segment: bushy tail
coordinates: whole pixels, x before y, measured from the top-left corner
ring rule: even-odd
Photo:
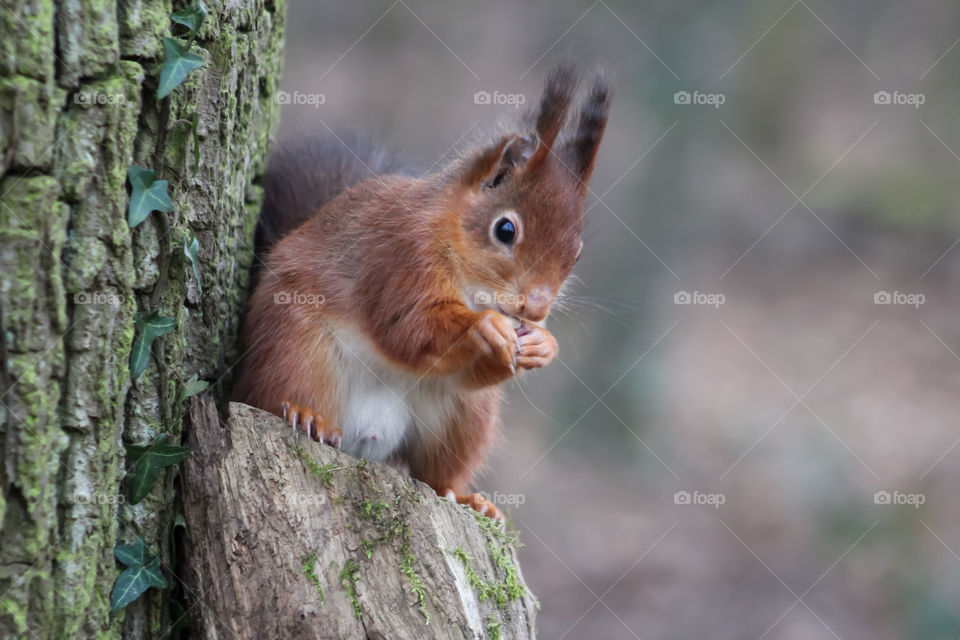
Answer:
[[[266,254],[273,245],[308,219],[330,200],[347,189],[377,175],[407,173],[395,157],[360,134],[350,134],[337,137],[331,134],[327,137],[310,137],[281,144],[271,153],[264,179],[264,199],[256,231],[255,248],[255,272],[261,264]]]

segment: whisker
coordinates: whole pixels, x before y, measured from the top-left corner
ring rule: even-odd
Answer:
[[[536,405],[525,391],[519,377],[515,377],[514,380],[516,388],[517,388],[533,409],[543,417],[556,424],[559,424],[559,420],[547,414]]]
[[[567,312],[584,310],[597,311],[603,312],[623,326],[629,328],[628,321],[635,319],[629,315],[625,315],[607,307],[608,302],[602,302],[599,300],[583,299],[570,296],[566,296],[559,308]],[[631,307],[627,307],[628,310],[636,312],[642,309]]]

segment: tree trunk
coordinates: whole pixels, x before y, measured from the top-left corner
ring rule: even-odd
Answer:
[[[357,638],[384,640],[534,638],[534,599],[524,585],[516,562],[515,539],[488,518],[437,496],[429,487],[388,466],[357,460],[333,448],[294,436],[281,419],[243,404],[230,403],[226,419],[221,419],[211,399],[196,399],[191,410],[191,454],[184,466],[184,503],[188,532],[186,579],[201,637],[209,639],[257,638],[324,639]]]
[[[126,444],[149,444],[162,433],[178,444],[185,405],[182,384],[193,375],[216,383],[230,372],[240,311],[245,299],[253,235],[268,141],[274,130],[282,54],[283,0],[206,0],[209,12],[191,49],[205,60],[168,98],[157,99],[158,80],[165,56],[161,38],[171,34],[173,5],[166,0],[16,0],[0,9],[0,359],[0,637],[161,637],[170,629],[177,587],[173,539],[176,517],[173,469],[168,468],[143,502],[128,505],[122,485]],[[117,615],[109,614],[111,589],[120,569],[113,557],[114,546],[141,537],[164,561],[174,590],[151,589]],[[133,230],[128,226],[126,171],[133,164],[156,171],[158,179],[168,180],[174,212],[154,212]],[[132,381],[129,362],[136,312],[154,311],[177,320],[175,330],[154,342],[151,362],[142,377]],[[199,240],[199,284],[184,254],[184,240],[192,231]],[[196,115],[200,168],[194,171],[192,122]]]

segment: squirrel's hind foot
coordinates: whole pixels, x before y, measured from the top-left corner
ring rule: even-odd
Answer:
[[[342,441],[342,430],[330,426],[322,414],[313,411],[310,407],[293,404],[285,400],[282,404],[282,417],[292,428],[295,436],[298,431],[307,433],[310,438],[317,442],[322,442],[339,449]]]
[[[478,512],[504,525],[506,521],[504,514],[491,502],[478,493],[467,495],[457,495],[453,490],[449,489],[442,494],[446,498],[453,500],[459,504],[466,505]]]

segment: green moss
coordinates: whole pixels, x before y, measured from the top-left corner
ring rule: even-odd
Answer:
[[[338,467],[335,462],[332,462],[322,465],[315,461],[303,445],[299,444],[295,447],[288,445],[293,452],[297,455],[308,471],[313,476],[320,479],[322,484],[328,488],[332,485],[333,472],[342,469],[342,467]]]
[[[49,152],[57,140],[55,135],[58,109],[65,101],[65,92],[48,81],[39,81],[19,76],[0,79],[0,109],[12,119],[11,130],[18,133],[11,139],[4,140],[14,165],[23,168],[42,170],[49,170],[54,154]]]
[[[407,576],[417,597],[419,608],[425,618],[425,624],[429,626],[430,620],[430,614],[426,607],[426,590],[421,578],[414,568],[416,562],[416,558],[412,552],[412,548],[408,540],[400,549],[402,559],[401,568],[401,572]]]
[[[504,577],[502,581],[495,584],[493,596],[498,605],[502,607],[514,600],[523,597],[526,591],[524,584],[520,581],[517,569],[509,554],[509,548],[505,545],[499,546],[488,538],[488,549],[497,566],[503,573]]]
[[[238,44],[238,33],[235,26],[229,24],[223,26],[217,36],[216,40],[211,46],[211,56],[216,66],[221,68],[230,66],[237,55],[236,49]]]
[[[169,3],[162,0],[144,0],[135,4],[119,3],[117,8],[120,38],[120,50],[122,55],[149,58],[156,57],[162,49],[161,44],[161,38],[168,34],[168,27],[170,23],[170,8]]]
[[[311,466],[309,469],[312,474],[320,479],[323,485],[329,488],[332,484],[333,472],[340,469],[334,462],[333,462],[322,465]]]
[[[28,607],[26,603],[19,601],[12,596],[14,595],[8,593],[0,602],[0,616],[11,618],[18,633],[26,634],[30,630],[27,621],[27,617]]]
[[[115,63],[118,47],[118,29],[116,19],[116,3],[100,0],[87,0],[81,3],[68,3],[58,7],[57,51],[60,64],[58,71],[58,80],[66,86],[72,86],[79,78],[96,76],[105,72]]]
[[[495,617],[491,615],[487,619],[487,629],[490,640],[500,640],[501,636],[501,622],[497,621]]]
[[[346,592],[355,612],[357,618],[362,618],[362,609],[356,594],[356,582],[360,580],[359,573],[359,567],[355,561],[351,558],[345,564],[340,574],[340,583]]]
[[[374,539],[365,538],[360,541],[361,546],[364,550],[365,554],[368,559],[372,557],[372,551],[378,543],[378,541]]]
[[[516,567],[510,557],[508,546],[499,546],[493,541],[488,539],[488,549],[496,565],[504,575],[503,580],[490,582],[484,581],[472,566],[473,558],[461,546],[454,549],[450,552],[460,560],[464,568],[468,582],[477,590],[480,601],[492,600],[498,607],[503,608],[511,602],[524,596],[526,592],[524,584],[520,581]]]
[[[361,504],[361,508],[365,516],[381,523],[384,521],[384,511],[391,506],[385,501],[380,501],[373,503],[368,501]]]
[[[399,513],[390,508],[390,504],[385,501],[365,501],[359,504],[360,516],[373,525],[374,534],[361,540],[361,545],[369,559],[372,555],[373,549],[381,544],[399,537],[405,539],[408,535],[408,530]]]
[[[499,523],[476,511],[469,510],[486,535],[488,549],[493,560],[504,576],[503,581],[497,585],[494,595],[497,602],[501,606],[513,600],[524,596],[526,589],[524,584],[520,581],[518,571],[511,557],[510,549],[517,549],[523,546],[515,531],[509,531]]]
[[[319,596],[321,605],[325,604],[325,593],[318,576],[315,571],[315,566],[317,558],[317,552],[304,555],[302,559],[302,566],[304,573],[308,579],[315,587]]]
[[[55,215],[54,209],[59,188],[55,178],[47,176],[37,176],[23,179],[12,177],[3,181],[5,207],[0,207],[0,226],[4,229],[22,229],[39,233],[44,230],[46,218]]]
[[[498,522],[486,516],[467,506],[463,506],[475,519],[486,535],[488,539],[492,538],[503,544],[509,545],[515,548],[520,548],[523,546],[516,532],[507,529]]]
[[[22,9],[16,6],[4,8],[10,14],[11,26],[17,29],[17,37],[5,37],[3,44],[0,48],[3,52],[5,60],[13,60],[16,65],[16,71],[23,75],[41,79],[52,77],[54,68],[54,37],[53,32],[55,20],[53,3],[21,3]]]
[[[489,596],[488,589],[485,583],[476,572],[471,565],[473,559],[461,546],[452,550],[451,553],[460,560],[464,568],[469,584],[477,590],[481,601],[485,601]]]
[[[109,512],[110,504],[103,504],[98,526],[91,528],[76,549],[63,549],[56,555],[57,575],[53,582],[56,586],[56,597],[61,606],[56,616],[55,625],[61,637],[79,637],[84,635],[83,626],[88,618],[107,619],[109,615],[109,591],[99,588],[104,576],[115,576],[112,553],[100,553],[105,549],[111,549],[115,543],[116,524]]]
[[[397,495],[391,503],[383,500],[362,502],[359,506],[361,517],[375,529],[374,535],[361,539],[361,545],[368,559],[372,556],[373,549],[387,541],[400,540],[399,552],[401,559],[400,570],[408,579],[416,596],[418,606],[429,626],[430,615],[426,605],[426,588],[415,568],[417,560],[410,542],[410,526],[404,521],[399,508],[403,495]]]

